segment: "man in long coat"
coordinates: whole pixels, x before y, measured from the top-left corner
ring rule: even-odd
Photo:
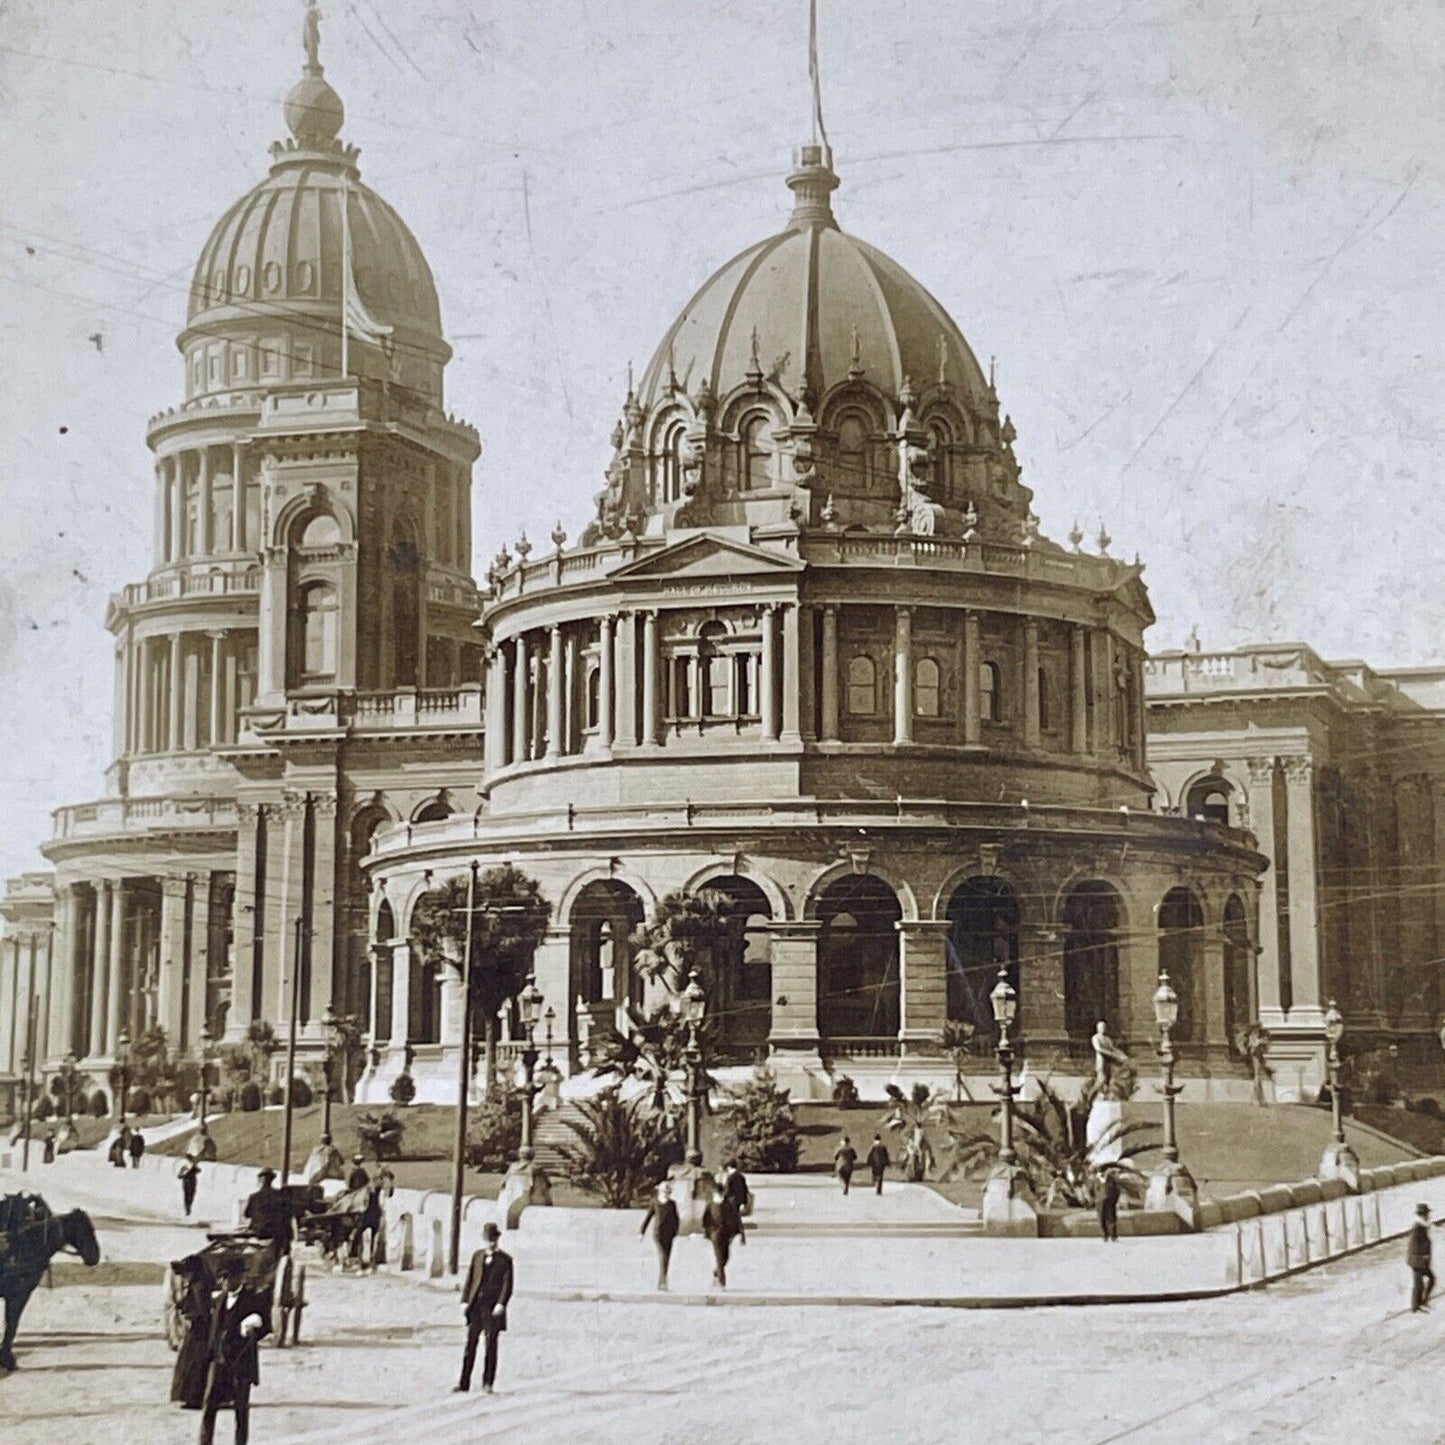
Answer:
[[[1431,1268],[1432,1244],[1430,1233],[1430,1209],[1423,1203],[1417,1206],[1416,1219],[1410,1231],[1407,1246],[1407,1262],[1412,1272],[1412,1286],[1411,1309],[1415,1312],[1428,1310],[1430,1297],[1435,1283],[1435,1277]]]
[[[679,1210],[673,1197],[671,1182],[664,1180],[658,1184],[654,1198],[650,1201],[643,1220],[640,1233],[646,1236],[650,1227],[658,1258],[658,1291],[668,1290],[668,1276],[671,1252],[680,1228]]]
[[[497,1225],[488,1222],[483,1229],[484,1247],[473,1254],[462,1298],[468,1332],[459,1382],[453,1392],[469,1392],[479,1339],[485,1333],[482,1389],[487,1395],[493,1392],[497,1365],[498,1335],[507,1329],[507,1307],[513,1290],[513,1263],[511,1257],[499,1248],[500,1231]]]
[[[733,1239],[746,1244],[746,1235],[741,1214],[733,1200],[718,1186],[703,1215],[703,1231],[712,1244],[715,1259],[714,1280],[720,1288],[726,1288],[726,1269]]]
[[[249,1430],[249,1400],[251,1389],[259,1383],[259,1341],[270,1332],[270,1323],[262,1296],[244,1284],[244,1265],[239,1256],[226,1259],[222,1272],[222,1289],[214,1296],[207,1348],[208,1373],[202,1408],[200,1445],[212,1445],[216,1416],[220,1409],[228,1406],[234,1410],[236,1445],[247,1445]]]

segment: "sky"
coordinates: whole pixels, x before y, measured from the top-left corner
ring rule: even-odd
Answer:
[[[1142,556],[1158,619],[1151,646],[1178,647],[1195,625],[1206,648],[1285,639],[1385,666],[1439,662],[1441,392],[1445,6],[1358,0],[1039,0],[818,0],[825,119],[842,181],[834,206],[842,226],[897,258],[947,306],[980,358],[998,357],[998,387],[1046,533],[1109,530],[1114,555]],[[475,475],[475,570],[522,530],[542,539],[559,519],[575,537],[599,488],[630,359],[640,368],[695,288],[729,256],[782,227],[791,199],[781,181],[809,119],[806,0],[323,0],[322,62],[342,98],[364,178],[402,213],[430,258],[456,358],[447,372],[448,407],[480,428],[485,450]],[[301,71],[299,0],[0,0],[0,798],[0,870],[37,866],[52,807],[102,796],[114,697],[105,600],[151,567],[153,472],[143,437],[148,416],[182,399],[178,333],[192,267],[215,220],[266,173],[268,144],[285,134],[280,102]]]

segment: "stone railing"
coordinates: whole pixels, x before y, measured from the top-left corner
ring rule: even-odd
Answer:
[[[158,601],[257,593],[260,586],[260,570],[253,561],[248,560],[244,571],[219,566],[181,572],[167,572],[148,578],[145,582],[126,585],[116,596],[116,602],[128,607]]]
[[[480,730],[483,722],[482,685],[474,683],[446,689],[402,689],[384,692],[319,692],[290,697],[280,707],[253,707],[244,716],[247,730],[260,737],[280,731],[291,732],[329,731],[349,728],[359,732],[440,731],[451,729]]]
[[[1333,682],[1315,656],[1302,646],[1235,651],[1159,653],[1146,660],[1144,671],[1146,695],[1153,696],[1170,694],[1328,686]]]
[[[58,841],[148,831],[208,830],[234,828],[237,822],[235,801],[227,798],[187,797],[146,797],[125,799],[110,799],[62,807],[54,811],[54,839]]]

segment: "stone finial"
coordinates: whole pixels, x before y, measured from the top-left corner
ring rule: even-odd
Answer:
[[[1081,546],[1084,539],[1084,535],[1076,519],[1068,535],[1068,539],[1074,551],[1077,552],[1081,551]]]
[[[560,551],[567,540],[568,535],[560,519],[559,519],[552,530],[550,538],[555,548]]]
[[[1110,537],[1101,520],[1098,536],[1096,540],[1100,556],[1105,557],[1109,556],[1108,549],[1113,539]]]
[[[533,545],[527,537],[525,530],[520,533],[515,545],[517,556],[524,563],[533,549]]]

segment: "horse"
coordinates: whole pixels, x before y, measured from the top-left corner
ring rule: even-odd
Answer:
[[[40,1197],[15,1195],[0,1200],[0,1300],[5,1306],[5,1328],[0,1343],[0,1370],[12,1371],[18,1368],[13,1346],[20,1318],[54,1255],[65,1250],[73,1250],[87,1267],[94,1267],[100,1260],[100,1248],[93,1224],[85,1211],[78,1209],[54,1216]]]

